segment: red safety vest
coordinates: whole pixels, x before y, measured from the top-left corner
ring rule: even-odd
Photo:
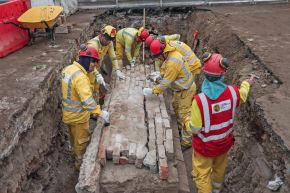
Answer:
[[[194,136],[192,142],[193,147],[196,152],[204,156],[209,157],[213,157],[218,156],[227,152],[231,147],[234,143],[233,134],[233,126],[236,107],[238,107],[240,102],[240,94],[237,86],[233,85],[227,87],[223,93],[215,100],[211,100],[203,93],[198,94],[195,98],[201,112],[202,122],[202,127],[201,132]]]

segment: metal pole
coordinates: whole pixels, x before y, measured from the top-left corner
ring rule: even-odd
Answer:
[[[143,41],[143,63],[145,67],[145,44]],[[143,8],[143,26],[145,29],[145,8]]]

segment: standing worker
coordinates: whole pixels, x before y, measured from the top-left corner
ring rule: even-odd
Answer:
[[[193,76],[190,71],[186,61],[183,60],[183,56],[173,47],[160,42],[157,38],[151,43],[150,47],[150,51],[154,58],[159,57],[164,61],[160,69],[161,79],[160,83],[152,88],[144,88],[143,91],[144,95],[156,94],[157,95],[162,93],[165,89],[169,88],[174,91],[174,99],[175,108],[175,112],[184,127],[184,119],[190,115],[190,110],[192,99],[196,90],[196,86],[194,82]],[[191,137],[191,132],[186,133],[186,129],[182,128],[182,134],[186,137]],[[183,147],[191,146],[191,143],[186,141],[180,141]]]
[[[108,54],[112,63],[113,71],[113,72],[117,77],[119,79],[125,79],[125,76],[121,71],[118,64],[114,49],[113,42],[116,36],[116,28],[110,25],[105,25],[101,30],[100,34],[87,42],[87,47],[91,47],[97,50],[97,51],[99,55],[99,61],[97,65],[96,66],[95,70],[90,73],[89,74],[90,81],[93,89],[93,94],[95,99],[98,104],[99,100],[100,90],[100,85],[102,85],[106,88],[106,84],[102,75],[100,71],[102,63],[103,65],[106,65],[103,60],[106,55],[107,54]],[[104,66],[103,67],[106,69],[106,67]]]
[[[223,83],[224,75],[229,66],[228,60],[219,54],[211,54],[207,52],[202,56],[204,64],[202,69],[204,73],[204,81],[202,85],[202,93],[196,95],[191,108],[191,116],[186,119],[186,128],[193,133],[192,146],[193,146],[192,163],[193,170],[192,174],[196,184],[199,193],[219,193],[221,189],[228,160],[228,152],[234,143],[233,128],[235,112],[239,104],[246,101],[250,88],[253,83],[253,79],[243,81],[239,89],[236,85],[227,85]]]
[[[124,51],[129,62],[131,67],[133,67],[136,65],[136,61],[139,56],[139,52],[142,42],[144,42],[149,35],[149,32],[145,29],[142,27],[138,30],[134,28],[124,28],[118,31],[116,39],[116,53],[119,65],[123,67],[123,60],[122,62]]]
[[[82,158],[88,144],[90,140],[89,119],[91,114],[94,114],[103,118],[106,123],[109,123],[109,112],[101,110],[99,105],[97,105],[93,97],[90,85],[90,81],[88,75],[89,72],[93,71],[99,59],[97,51],[93,48],[88,48],[79,52],[79,61],[72,64],[66,67],[62,72],[62,86],[63,122],[67,124],[69,128],[70,140],[76,160],[75,163],[76,169],[79,169],[82,162]]]

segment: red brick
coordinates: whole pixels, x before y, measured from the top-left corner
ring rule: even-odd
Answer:
[[[102,135],[102,136],[99,143],[98,154],[97,156],[99,161],[100,161],[101,165],[104,166],[106,165],[106,150],[104,142],[106,134],[107,132],[108,134],[108,129],[104,129]]]
[[[125,165],[129,163],[129,161],[127,157],[123,156],[121,158],[120,156],[119,162],[121,165]]]
[[[168,166],[167,161],[166,159],[160,159],[159,162],[159,178],[162,180],[167,180],[169,176],[169,170]]]

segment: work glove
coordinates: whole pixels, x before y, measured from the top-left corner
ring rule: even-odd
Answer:
[[[116,75],[119,80],[124,80],[126,78],[123,72],[118,69],[115,71],[115,73]]]
[[[97,82],[101,85],[106,86],[106,84],[102,75],[101,74],[97,74],[96,76]]]
[[[153,94],[153,89],[151,88],[143,88],[143,95],[145,96],[149,96]]]
[[[134,67],[136,64],[136,57],[133,57],[132,61],[130,63],[131,67]]]
[[[109,116],[110,118],[110,115],[108,111],[103,110],[101,114],[100,113],[100,117],[106,122],[104,123],[110,123]]]
[[[161,75],[159,71],[154,71],[156,72],[152,72],[147,78],[153,82],[159,82],[161,79],[162,81],[162,79]]]

